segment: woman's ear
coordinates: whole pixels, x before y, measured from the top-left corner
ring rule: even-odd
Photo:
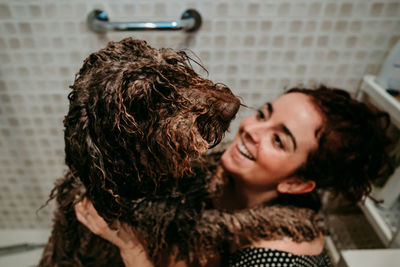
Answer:
[[[316,182],[311,180],[306,180],[295,177],[290,177],[280,182],[277,186],[277,190],[279,193],[294,194],[302,194],[311,192],[316,186]]]

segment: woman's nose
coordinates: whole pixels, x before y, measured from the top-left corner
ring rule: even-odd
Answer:
[[[251,122],[253,123],[248,123],[244,125],[243,126],[243,137],[248,141],[250,141],[254,143],[258,143],[259,142],[262,135],[265,130],[266,125],[263,125],[263,123],[257,122]]]

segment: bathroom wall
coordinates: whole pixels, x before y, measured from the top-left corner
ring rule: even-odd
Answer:
[[[154,47],[171,47],[177,49],[189,49],[194,52],[209,71],[209,78],[229,85],[236,94],[240,95],[247,105],[256,107],[279,95],[284,88],[302,83],[306,85],[321,83],[346,89],[355,94],[364,73],[376,73],[387,51],[400,35],[400,1],[375,1],[365,0],[343,1],[333,0],[317,1],[295,0],[278,1],[266,0],[244,1],[223,0],[219,1],[147,0],[89,1],[63,0],[0,0],[0,228],[42,228],[51,226],[51,205],[36,213],[37,209],[45,202],[54,182],[65,170],[62,120],[67,110],[67,94],[82,60],[92,51],[98,50],[111,40],[119,40],[128,36],[145,39]],[[198,32],[190,35],[182,32],[111,32],[101,36],[89,31],[86,25],[86,16],[93,8],[101,8],[108,12],[111,20],[119,21],[140,20],[177,20],[186,8],[195,8],[202,14],[204,23]],[[251,111],[243,109],[238,117],[240,119]],[[237,120],[231,129],[234,133],[237,126]]]

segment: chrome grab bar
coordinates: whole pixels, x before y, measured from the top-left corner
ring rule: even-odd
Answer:
[[[184,30],[187,32],[193,32],[199,29],[202,21],[201,16],[196,10],[192,9],[187,9],[182,15],[180,21],[164,22],[110,22],[108,16],[106,12],[101,10],[94,10],[88,14],[87,21],[89,28],[93,31],[99,33],[104,33],[109,30],[122,31],[138,31],[161,30]]]

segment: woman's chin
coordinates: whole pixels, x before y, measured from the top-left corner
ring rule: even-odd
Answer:
[[[230,173],[232,173],[235,169],[235,165],[232,159],[231,154],[231,146],[229,149],[225,151],[223,155],[221,157],[221,163],[223,168]]]

